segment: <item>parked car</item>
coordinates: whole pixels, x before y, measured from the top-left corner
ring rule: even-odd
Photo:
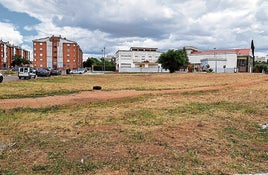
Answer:
[[[37,76],[46,77],[50,76],[51,74],[50,70],[45,68],[37,68],[36,72]]]
[[[12,67],[11,71],[12,70],[13,71],[18,71],[19,67],[18,66]]]
[[[60,70],[55,69],[51,69],[50,72],[51,75],[61,75],[62,73],[62,71]]]
[[[22,78],[27,79],[36,78],[37,74],[36,76],[36,70],[31,67],[19,67],[18,70],[18,76],[20,80]]]
[[[88,71],[84,68],[77,68],[79,69],[74,69],[69,72],[72,74],[82,74]]]
[[[0,84],[3,80],[3,76],[0,72]]]

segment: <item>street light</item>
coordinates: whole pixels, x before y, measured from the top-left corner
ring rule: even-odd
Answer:
[[[104,58],[104,73],[105,71],[105,46],[103,50],[104,56],[103,60]]]
[[[215,71],[217,74],[217,64],[216,53],[215,52],[216,48],[214,48],[214,54],[215,66]]]
[[[103,70],[105,73],[105,47],[100,51],[102,51],[103,65]]]

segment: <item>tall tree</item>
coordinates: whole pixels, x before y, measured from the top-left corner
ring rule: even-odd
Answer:
[[[92,58],[89,58],[85,61],[83,63],[83,67],[91,67],[93,65],[97,65],[101,63],[100,60],[99,60],[96,58],[90,57]]]
[[[254,68],[255,60],[255,50],[254,41],[252,39],[251,44],[251,48],[253,59],[253,66]]]
[[[166,52],[161,54],[158,60],[158,63],[161,63],[163,68],[165,69],[169,69],[170,73],[173,73],[180,68],[186,66],[188,64],[188,60],[187,55],[185,50],[169,50]]]
[[[16,66],[20,66],[28,64],[31,64],[31,61],[29,60],[27,60],[21,57],[22,56],[15,55],[13,58],[11,65],[14,67]]]

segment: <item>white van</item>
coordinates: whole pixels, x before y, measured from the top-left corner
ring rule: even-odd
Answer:
[[[20,80],[22,78],[27,79],[36,78],[37,76],[36,77],[36,72],[33,68],[29,67],[19,67],[18,72],[18,76]]]

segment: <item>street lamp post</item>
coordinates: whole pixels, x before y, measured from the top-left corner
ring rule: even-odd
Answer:
[[[103,56],[104,66],[104,73],[105,71],[105,46],[103,50],[104,58]]]
[[[216,53],[215,52],[216,48],[214,48],[214,53],[215,65],[215,71],[217,74],[217,64]]]

